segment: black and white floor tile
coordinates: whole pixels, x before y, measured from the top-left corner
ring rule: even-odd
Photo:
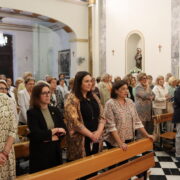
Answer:
[[[180,162],[179,162],[172,156],[171,156],[167,153],[163,151],[155,151],[155,167],[151,168],[150,171],[151,172],[149,178],[149,180],[180,180]]]

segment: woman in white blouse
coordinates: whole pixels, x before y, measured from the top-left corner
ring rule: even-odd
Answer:
[[[20,91],[19,90],[18,97],[18,104],[20,109],[19,116],[19,124],[21,125],[23,125],[27,124],[27,114],[26,114],[28,109],[29,109],[30,102],[30,98],[32,90],[35,84],[35,80],[33,78],[29,78],[25,80],[25,89],[24,89]]]
[[[165,89],[164,82],[164,77],[162,76],[158,76],[156,80],[156,84],[153,89],[154,95],[155,93],[155,98],[153,104],[154,113],[155,115],[160,114],[166,113],[167,105],[167,101],[169,98],[168,91],[166,87]]]

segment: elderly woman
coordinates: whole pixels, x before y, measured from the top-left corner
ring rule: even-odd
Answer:
[[[160,114],[166,113],[167,111],[167,100],[169,100],[170,96],[168,95],[168,91],[166,87],[165,89],[164,82],[164,77],[162,76],[158,76],[156,80],[156,85],[154,87],[152,91],[154,92],[155,96],[155,98],[153,104],[154,113],[155,115]]]
[[[135,91],[135,101],[136,107],[139,117],[148,133],[153,133],[153,122],[151,116],[152,118],[152,100],[154,99],[154,95],[149,85],[148,86],[147,75],[144,73],[140,73],[137,78],[138,78],[139,84],[136,86]]]
[[[60,110],[61,113],[63,113],[64,105],[64,99],[61,91],[59,90],[57,90],[57,82],[56,78],[51,77],[48,81],[48,82],[50,85],[51,97],[50,101],[50,105],[56,107]]]
[[[167,102],[167,112],[170,113],[174,113],[174,106],[173,108],[174,100],[174,96],[176,88],[177,83],[177,79],[173,76],[171,77],[170,77],[168,81],[169,85],[168,88],[168,92],[169,98]],[[172,132],[174,128],[174,124],[170,121],[168,121],[167,124],[167,131],[168,131]]]
[[[15,119],[18,125],[18,119],[19,121],[17,110],[17,105],[15,100],[9,95],[8,90],[8,86],[5,80],[0,80],[0,93],[3,93],[9,96],[11,98],[9,99],[11,102],[13,112],[15,115]]]
[[[173,113],[174,111],[173,107],[174,95],[176,88],[177,83],[177,79],[173,76],[169,78],[168,83],[169,83],[168,90],[169,100],[167,104],[167,112],[169,113]]]
[[[24,89],[20,91],[19,90],[18,97],[18,103],[20,111],[19,114],[19,123],[20,125],[24,125],[27,124],[27,114],[26,114],[28,109],[29,109],[30,102],[30,98],[33,88],[35,84],[35,80],[33,78],[30,78],[26,79],[24,83],[25,83],[25,89]]]
[[[106,103],[105,108],[105,117],[107,120],[107,122],[105,126],[105,132],[104,139],[107,143],[108,147],[119,147],[123,149],[123,150],[127,150],[127,143],[132,142],[135,138],[134,134],[136,129],[139,129],[142,134],[146,137],[153,139],[153,136],[147,133],[139,117],[134,104],[133,101],[128,98],[127,99],[128,91],[128,84],[124,81],[123,80],[115,83],[114,84],[112,88],[111,95],[111,99]]]
[[[155,93],[155,98],[153,102],[153,106],[154,114],[156,115],[163,114],[167,112],[167,103],[170,99],[170,97],[168,93],[168,85],[166,88],[164,85],[164,77],[162,76],[158,76],[156,80],[156,84],[153,89],[154,95]],[[159,139],[160,132],[160,128],[158,124],[154,126],[156,127],[155,128],[154,131],[158,138]],[[163,128],[167,130],[167,126],[165,125],[168,123],[164,123],[163,126]]]
[[[17,127],[17,125],[14,112],[12,106],[12,102],[8,96],[6,94],[0,93],[0,130],[1,128],[0,133],[0,179],[5,180],[14,180],[16,176],[15,167],[16,167],[14,150],[12,145],[16,137]]]
[[[128,93],[128,97],[134,101],[133,88],[131,85],[131,80],[133,76],[130,74],[127,75],[123,78],[124,82],[125,80],[128,85],[129,92]]]
[[[165,77],[164,87],[167,88],[168,88],[169,84],[168,82],[170,77],[174,76],[171,74],[173,73],[167,73]]]
[[[65,120],[69,133],[67,137],[67,142],[68,146],[67,151],[67,157],[69,161],[75,160],[83,157],[97,153],[100,149],[99,148],[100,145],[99,140],[101,139],[104,127],[105,121],[102,115],[102,109],[99,98],[92,92],[92,77],[87,71],[81,71],[76,74],[73,88],[72,92],[68,97],[65,103],[64,114]]]
[[[24,82],[24,80],[20,77],[16,79],[15,83],[15,87],[13,91],[15,96],[16,103],[18,104],[18,89],[20,84]]]
[[[101,77],[101,81],[98,85],[98,87],[100,94],[101,105],[102,104],[104,106],[106,102],[110,99],[110,95],[111,89],[112,88],[109,82],[109,74],[105,74]]]

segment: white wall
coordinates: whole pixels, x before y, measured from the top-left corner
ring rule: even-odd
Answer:
[[[33,70],[33,65],[32,58],[33,60],[32,53],[32,32],[6,30],[1,30],[1,32],[12,35],[13,41],[13,61],[14,79],[18,78],[16,77],[21,77],[24,73],[25,72],[32,72]]]
[[[106,16],[107,20],[107,48],[107,72],[115,76],[117,75],[124,76],[125,74],[125,41],[128,33],[135,30],[139,30],[144,35],[145,41],[145,73],[151,74],[155,77],[160,74],[165,75],[166,73],[171,71],[171,60],[170,56],[171,50],[171,0],[150,0],[152,1],[144,0],[107,0],[107,12]],[[163,49],[159,53],[158,45],[161,44]],[[112,49],[116,50],[114,56],[112,54]]]
[[[63,30],[60,30],[55,32],[47,28],[41,26],[41,29],[39,39],[37,31],[32,32],[8,30],[1,30],[1,32],[12,35],[13,39],[13,60],[14,80],[18,77],[22,77],[23,73],[29,71],[27,72],[32,72],[37,78],[37,72],[40,72],[40,77],[44,78],[45,74],[49,74],[55,77],[58,77],[58,51],[64,50],[66,49],[70,49],[70,43],[69,41],[71,36]]]
[[[58,77],[58,52],[62,50],[70,49],[70,41],[69,43],[70,38],[70,34],[65,32],[64,30],[54,31],[42,26],[38,26],[34,28],[33,37],[33,59],[34,73],[36,78],[39,79],[44,79],[45,75],[52,75],[50,76]]]

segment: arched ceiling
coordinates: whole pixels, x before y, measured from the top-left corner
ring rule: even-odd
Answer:
[[[70,28],[66,25],[56,20],[42,15],[24,11],[14,9],[4,8],[0,7],[0,29],[7,29],[18,28],[22,28],[31,30],[35,24],[39,24],[47,27],[51,29],[56,31],[57,30],[64,29],[67,33],[72,32],[71,28]]]

